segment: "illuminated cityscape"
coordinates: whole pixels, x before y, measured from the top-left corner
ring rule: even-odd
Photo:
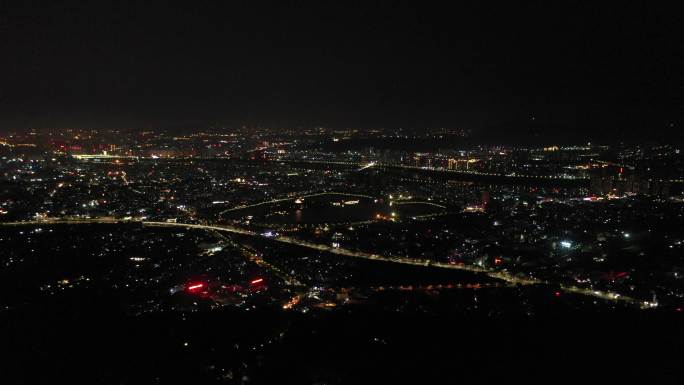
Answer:
[[[524,95],[503,107],[489,102],[489,94],[507,90],[487,82],[489,55],[505,57],[510,48],[497,37],[511,22],[496,26],[497,38],[475,31],[465,52],[480,59],[453,69],[392,53],[396,46],[429,59],[466,60],[442,51],[454,46],[461,27],[447,26],[443,10],[393,4],[357,8],[293,3],[279,6],[212,5],[211,10],[111,8],[13,7],[0,26],[14,32],[37,29],[9,48],[55,65],[53,70],[35,69],[48,89],[85,55],[109,55],[107,49],[131,49],[144,57],[132,69],[125,53],[112,54],[116,63],[96,68],[71,83],[78,97],[58,87],[62,100],[30,80],[33,69],[3,67],[4,74],[20,74],[37,94],[22,100],[21,87],[12,81],[0,99],[0,196],[0,327],[5,361],[0,370],[7,383],[212,384],[500,383],[514,381],[553,383],[679,383],[684,312],[684,142],[681,131],[682,70],[667,66],[669,92],[660,93],[647,57],[633,73],[656,84],[626,91],[650,95],[652,102],[605,101],[604,112],[589,113],[600,99],[585,100],[566,116],[565,106],[528,101],[547,91],[546,78],[567,67],[547,58],[550,68],[532,76],[525,69],[546,56],[540,53],[493,72]],[[533,27],[517,32],[549,45],[556,37],[608,66],[612,63],[592,39],[559,33],[541,38]],[[581,67],[568,75],[568,90],[551,92],[549,98],[584,100],[584,76],[604,77]],[[668,50],[682,39],[670,37],[645,44],[665,58],[680,57]],[[453,99],[448,113],[438,111],[454,91],[441,83],[465,84],[473,95]],[[138,18],[158,13],[172,21],[151,19],[150,25],[178,36],[142,33]],[[82,32],[74,24],[96,32],[74,48],[69,39],[50,34]],[[313,96],[282,90],[294,83],[320,91],[318,82],[334,89]],[[626,36],[639,35],[639,25],[662,25],[637,12]],[[389,75],[365,61],[396,65],[407,75]],[[310,57],[302,52],[335,40],[341,46]],[[166,70],[145,53],[148,48],[168,61]],[[478,45],[494,42],[498,54],[480,53]],[[335,62],[335,49],[360,54]],[[563,10],[534,11],[535,22]],[[240,37],[233,37],[222,17],[233,20]],[[281,32],[297,42],[278,49]],[[424,93],[422,82],[429,82],[439,102]],[[312,69],[309,58],[338,75]],[[613,39],[612,32],[601,29],[595,39]],[[302,22],[311,22],[324,37],[315,36]],[[154,76],[169,70],[174,84]],[[188,22],[189,38],[174,22]],[[217,91],[207,79],[233,88]],[[518,85],[519,74],[530,77],[530,85]],[[303,56],[287,63],[282,52]],[[100,87],[110,87],[112,96],[102,97]],[[472,10],[483,21],[489,10]],[[294,26],[280,20],[280,13],[293,19]],[[480,25],[458,16],[470,29]],[[527,105],[537,106],[509,120]],[[200,50],[224,47],[229,53]],[[363,31],[337,31],[351,25]],[[346,102],[359,116],[341,108]]]

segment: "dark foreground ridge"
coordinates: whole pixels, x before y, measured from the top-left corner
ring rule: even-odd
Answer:
[[[5,249],[5,265],[0,274],[0,289],[3,293],[0,327],[3,378],[14,384],[54,383],[151,384],[285,384],[466,383],[500,383],[509,381],[586,383],[605,382],[677,383],[682,344],[681,313],[669,308],[644,309],[627,303],[561,291],[544,284],[511,284],[476,272],[339,257],[294,245],[273,247],[267,240],[257,242],[242,234],[231,238],[199,229],[176,227],[148,227],[137,224],[68,224],[5,226],[0,234],[3,243],[15,245],[21,233],[43,242]],[[251,260],[250,248],[271,251],[265,259]],[[207,289],[195,290],[196,285],[206,285]]]

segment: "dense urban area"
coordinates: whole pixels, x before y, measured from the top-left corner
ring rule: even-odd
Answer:
[[[238,129],[216,128],[189,132],[114,130],[36,130],[0,136],[0,311],[11,335],[32,334],[24,322],[76,311],[80,323],[99,335],[102,331],[83,313],[94,312],[120,324],[123,330],[104,332],[107,343],[125,344],[142,336],[153,341],[148,348],[134,348],[129,358],[105,354],[109,365],[133,367],[129,372],[111,369],[106,380],[164,382],[171,378],[232,383],[298,381],[317,383],[353,382],[367,358],[389,367],[396,361],[447,369],[455,363],[443,357],[403,356],[398,346],[408,346],[405,328],[420,328],[425,339],[485,339],[488,344],[458,348],[459,364],[467,366],[501,337],[486,330],[527,320],[546,320],[543,336],[555,334],[556,318],[599,317],[635,319],[663,326],[681,319],[684,311],[684,156],[678,146],[653,143],[522,146],[490,146],[475,144],[468,129],[274,129],[247,127]],[[40,345],[41,337],[71,344],[66,331],[73,329],[69,316],[58,318],[31,342],[16,339],[13,345],[54,357],[54,367],[39,372],[47,382],[69,358],[59,357],[60,344]],[[604,320],[613,340],[651,337],[622,335],[620,327]],[[102,342],[83,339],[85,363],[98,359],[86,353]],[[167,364],[162,380],[150,355],[160,355]],[[533,339],[543,353],[546,337],[522,335],[518,344]],[[499,359],[515,361],[515,347],[509,342]],[[500,381],[507,376],[502,371],[479,377],[486,380]],[[572,344],[573,332],[560,331],[562,343]],[[548,365],[554,358],[542,353],[536,358]],[[448,319],[462,320],[456,331]],[[598,347],[588,346],[587,355],[597,354]],[[162,331],[154,325],[162,318],[166,320]],[[582,333],[593,333],[584,319]],[[331,341],[320,351],[320,339]],[[296,345],[297,357],[287,354]]]

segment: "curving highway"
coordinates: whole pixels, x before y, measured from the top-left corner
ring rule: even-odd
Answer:
[[[256,232],[228,225],[179,223],[147,221],[124,221],[113,218],[80,219],[56,219],[52,218],[41,220],[18,222],[10,222],[0,223],[3,226],[30,225],[75,224],[92,224],[133,223],[137,222],[149,227],[177,227],[210,230],[264,238],[277,242],[289,244],[330,253],[347,257],[418,266],[425,266],[466,271],[482,274],[514,284],[524,285],[543,284],[553,284],[550,282],[533,278],[519,277],[506,272],[492,270],[472,265],[452,264],[415,258],[389,257],[376,254],[352,250],[309,242],[286,236],[268,237]],[[652,308],[657,307],[657,303],[645,301],[612,292],[588,289],[565,285],[560,285],[560,290],[571,293],[584,295],[612,301],[618,301],[637,305],[643,308]]]

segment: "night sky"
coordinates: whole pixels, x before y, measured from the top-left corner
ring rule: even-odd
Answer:
[[[476,5],[457,4],[446,8],[414,2],[257,2],[187,2],[182,6],[132,2],[85,2],[76,6],[61,2],[16,1],[0,7],[0,129],[84,127],[169,128],[247,125],[290,127],[445,127],[473,129],[480,132],[526,135],[531,124],[552,137],[570,132],[577,137],[597,135],[642,138],[680,133],[684,117],[684,43],[680,12],[646,3],[598,5],[594,2],[551,4],[542,1],[504,6],[486,1]]]

